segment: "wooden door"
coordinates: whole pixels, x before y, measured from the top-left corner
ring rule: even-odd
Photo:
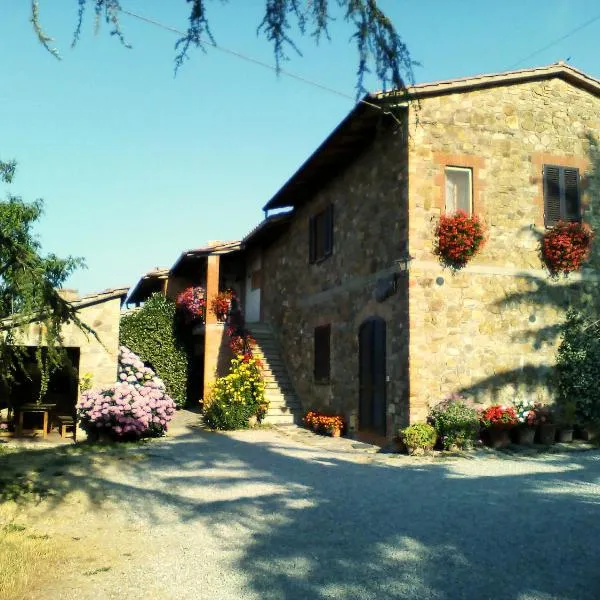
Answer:
[[[365,431],[384,436],[386,435],[386,323],[382,318],[372,317],[362,323],[359,330],[359,430]]]

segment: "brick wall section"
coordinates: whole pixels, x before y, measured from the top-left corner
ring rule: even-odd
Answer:
[[[387,321],[387,372],[390,378],[387,389],[388,409],[388,432],[407,420],[407,350],[406,329],[401,325],[406,319],[406,295],[398,293],[380,304],[372,298],[376,282],[403,253],[406,242],[406,174],[405,141],[401,132],[382,131],[373,145],[346,170],[318,194],[313,201],[298,210],[288,232],[264,253],[261,308],[265,322],[272,324],[278,336],[291,378],[304,408],[325,408],[343,414],[355,427],[358,408],[358,329],[363,320],[371,316],[381,316]],[[334,254],[319,264],[308,264],[309,217],[324,208],[329,202],[334,204]],[[329,385],[315,384],[313,378],[314,356],[314,327],[331,323],[331,381]]]
[[[413,111],[409,152],[410,253],[415,257],[410,277],[410,390],[411,422],[425,417],[428,406],[451,392],[463,391],[481,401],[510,400],[518,391],[546,399],[548,370],[554,362],[557,344],[552,329],[562,321],[566,306],[591,303],[598,290],[594,274],[552,283],[543,272],[537,253],[537,235],[543,231],[543,164],[578,166],[585,175],[584,218],[598,230],[600,223],[598,208],[598,162],[589,146],[588,134],[600,136],[600,99],[557,79],[421,99],[417,128]],[[432,252],[433,228],[444,204],[444,165],[472,167],[473,171],[475,209],[489,225],[489,240],[483,252],[463,271],[455,275],[440,268]],[[591,265],[599,264],[595,253]]]

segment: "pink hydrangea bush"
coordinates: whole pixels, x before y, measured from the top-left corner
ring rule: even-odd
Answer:
[[[176,409],[175,403],[166,393],[164,384],[151,369],[145,366],[139,358],[125,346],[120,347],[118,382],[107,388],[84,391],[76,408],[81,427],[93,438],[102,433],[107,434],[116,439],[137,439],[143,437],[155,437],[164,435]]]

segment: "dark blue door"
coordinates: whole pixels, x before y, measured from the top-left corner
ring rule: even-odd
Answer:
[[[381,317],[372,317],[362,323],[359,330],[359,429],[386,436],[386,323]]]

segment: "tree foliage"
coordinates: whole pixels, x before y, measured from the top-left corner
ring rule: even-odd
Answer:
[[[148,364],[165,383],[167,392],[174,400],[178,407],[184,406],[186,399],[186,392],[188,369],[188,359],[186,350],[177,332],[177,317],[175,303],[158,293],[151,296],[144,304],[142,308],[134,312],[123,316],[120,323],[120,343],[139,356],[141,360]]]
[[[16,372],[21,367],[26,350],[18,345],[20,327],[35,322],[41,323],[39,343],[47,346],[47,350],[37,355],[43,375],[62,363],[66,357],[62,344],[61,329],[64,323],[72,322],[88,333],[93,334],[92,330],[80,321],[74,308],[60,296],[58,290],[76,268],[83,266],[83,259],[72,257],[60,258],[54,254],[42,255],[40,244],[33,232],[33,227],[43,214],[43,204],[41,200],[28,203],[18,197],[9,195],[7,199],[0,202],[0,320],[0,383],[10,387]],[[16,168],[16,162],[0,162],[0,180],[7,184],[12,182]]]
[[[312,36],[317,43],[323,38],[330,39],[329,24],[338,15],[355,28],[352,38],[358,53],[357,88],[359,93],[364,92],[364,77],[373,70],[385,88],[389,84],[401,89],[405,87],[405,82],[413,83],[412,61],[408,49],[392,23],[378,5],[378,0],[265,0],[264,16],[258,26],[257,33],[264,35],[273,46],[277,69],[288,57],[288,49],[301,54],[294,40],[294,31]],[[212,0],[185,0],[190,8],[187,29],[176,44],[175,64],[178,69],[188,56],[190,48],[217,44],[209,23],[209,6]],[[97,28],[102,20],[110,26],[110,33],[120,39],[123,44],[128,45],[121,27],[121,17],[124,10],[121,0],[74,0],[77,6],[77,16],[73,44],[79,39],[87,8],[94,13]],[[32,0],[32,22],[38,39],[51,52],[56,55],[56,50],[50,46],[52,39],[45,32],[40,22],[38,0]],[[235,0],[241,3],[247,0]]]

